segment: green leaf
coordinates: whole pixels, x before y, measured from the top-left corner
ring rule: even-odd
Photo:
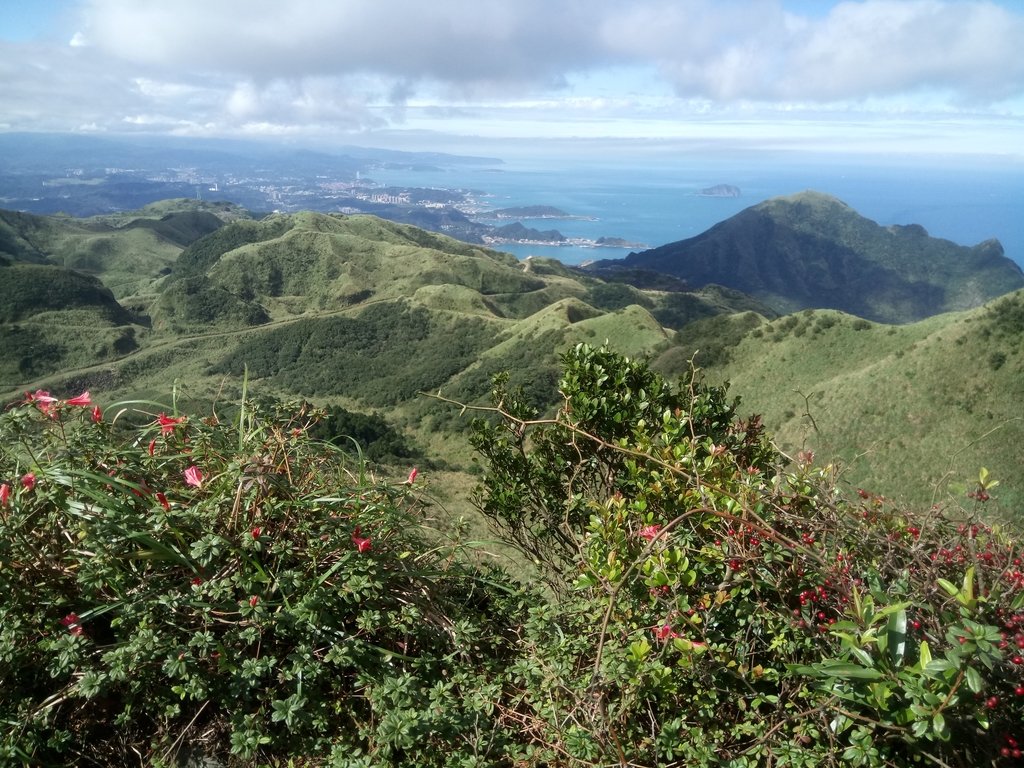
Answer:
[[[919,665],[922,670],[931,663],[932,659],[930,648],[927,641],[922,641],[919,648]]]
[[[977,693],[981,691],[983,686],[983,681],[978,671],[971,667],[965,667],[964,669],[966,681],[969,688],[973,693]]]
[[[938,585],[952,597],[957,597],[959,594],[959,588],[957,587],[951,582],[940,577],[937,581]]]
[[[836,661],[827,661],[815,665],[812,667],[820,676],[876,680],[884,676],[875,668],[867,668],[858,664]]]
[[[907,620],[906,610],[900,609],[890,614],[886,629],[887,640],[886,645],[890,657],[894,664],[898,666],[902,664],[905,655]]]

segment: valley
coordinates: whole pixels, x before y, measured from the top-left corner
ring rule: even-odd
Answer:
[[[961,271],[929,268],[927,278],[960,303],[953,312],[936,303],[930,317],[920,317],[922,302],[897,325],[828,307],[828,293],[815,294],[826,303],[808,306],[808,294],[741,293],[723,272],[702,286],[665,276],[639,257],[577,269],[543,257],[526,260],[376,217],[305,212],[254,218],[240,207],[178,198],[131,213],[88,219],[5,213],[0,219],[6,314],[0,327],[0,387],[8,401],[36,388],[64,392],[87,389],[106,402],[174,397],[196,411],[240,396],[243,388],[277,399],[300,398],[361,413],[381,413],[427,457],[438,457],[436,468],[464,471],[472,457],[458,409],[425,395],[432,392],[462,403],[485,403],[492,377],[506,370],[541,414],[557,404],[559,356],[578,342],[605,343],[622,354],[645,358],[670,379],[685,374],[692,359],[709,381],[727,381],[746,409],[761,415],[784,451],[812,450],[835,464],[845,483],[916,502],[961,493],[982,465],[1003,479],[999,499],[1011,512],[1021,497],[1014,449],[1024,430],[1013,404],[1020,401],[1023,364],[1017,315],[1022,296],[1020,270],[991,247],[981,253],[992,276],[964,263],[964,249],[911,232],[920,259],[939,259]],[[864,259],[888,252],[903,234],[877,228],[825,197],[803,196],[792,206],[782,199],[758,207],[796,227],[822,227],[823,215],[837,233],[857,232]],[[723,241],[742,242],[750,233],[742,215],[713,229]],[[877,276],[855,300],[889,308]],[[790,265],[804,259],[785,234]],[[823,279],[820,275],[782,281],[797,286]],[[840,277],[847,291],[858,284]]]

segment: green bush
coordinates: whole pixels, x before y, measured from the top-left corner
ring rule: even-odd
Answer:
[[[234,424],[161,413],[140,429],[123,429],[94,412],[39,393],[0,416],[0,717],[0,763],[97,765],[176,764],[213,757],[225,763],[310,757],[336,765],[455,765],[502,747],[503,735],[491,717],[491,666],[511,651],[509,626],[519,607],[514,592],[462,565],[453,547],[422,536],[423,516],[412,486],[370,481],[340,455],[305,437],[312,424],[293,413],[244,410]]]
[[[1019,765],[1024,736],[1024,565],[1016,532],[982,521],[980,514],[996,501],[998,483],[981,470],[962,506],[911,511],[862,489],[848,498],[837,484],[837,469],[805,452],[788,458],[772,447],[757,417],[739,418],[738,403],[694,372],[673,385],[641,362],[582,345],[562,356],[561,405],[554,417],[541,420],[501,376],[472,438],[483,458],[478,503],[505,541],[516,545],[543,576],[543,586],[519,588],[503,573],[480,568],[472,551],[431,531],[418,484],[377,482],[335,449],[310,437],[308,409],[244,404],[230,423],[156,410],[131,427],[123,416],[105,420],[85,396],[64,401],[36,392],[0,415],[0,762],[11,764],[181,765],[202,763],[332,766],[790,766]]]
[[[1005,530],[978,522],[961,509],[909,512],[863,490],[850,501],[836,488],[834,466],[817,466],[809,453],[789,460],[771,448],[756,418],[736,419],[737,404],[693,374],[674,388],[642,363],[580,345],[564,356],[563,407],[554,419],[538,421],[499,380],[494,396],[500,419],[477,421],[476,445],[490,464],[481,486],[480,507],[544,572],[557,599],[530,612],[512,679],[518,688],[518,717],[542,758],[558,765],[944,765],[1019,764],[1024,718],[1024,573],[1019,542]],[[993,483],[983,471],[970,498],[979,509],[989,502]]]

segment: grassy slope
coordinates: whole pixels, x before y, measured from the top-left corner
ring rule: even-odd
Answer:
[[[928,502],[950,491],[959,496],[984,465],[1002,482],[999,495],[1010,512],[1024,503],[1024,480],[1020,476],[1024,426],[1020,405],[1024,400],[1024,333],[998,317],[992,307],[1024,307],[1024,291],[978,309],[938,316],[907,326],[874,325],[833,311],[806,312],[773,321],[746,335],[726,364],[708,369],[709,377],[731,380],[733,392],[743,397],[744,409],[761,412],[782,446],[792,452],[809,447],[822,456],[838,455],[850,483],[886,494]]]

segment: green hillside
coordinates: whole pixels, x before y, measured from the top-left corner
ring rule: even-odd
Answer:
[[[197,209],[192,201],[171,201],[134,212],[78,220],[67,216],[41,216],[0,210],[0,256],[12,261],[59,265],[101,279],[119,300],[149,292],[154,281],[168,272],[184,247],[223,226],[224,220],[210,210]],[[228,216],[230,211],[217,211]]]
[[[1024,502],[1024,482],[1020,475],[1024,426],[1024,291],[1018,291],[972,311],[942,315],[904,326],[884,326],[833,311],[809,310],[765,323],[747,332],[731,351],[725,364],[708,366],[709,377],[728,380],[747,406],[760,412],[781,445],[792,453],[808,448],[823,456],[837,456],[846,481],[889,496],[924,502],[942,499],[947,493],[963,497],[964,487],[985,466],[1001,481],[998,496],[1004,510],[1019,512]]]
[[[875,321],[891,323],[913,322],[938,313],[972,308],[1005,293],[1024,287],[1024,272],[1004,254],[1001,244],[992,239],[970,248],[932,237],[919,225],[881,227],[835,198],[810,191],[791,196],[771,199],[746,209],[695,237],[631,255],[620,261],[600,261],[589,268],[597,274],[636,269],[654,270],[681,278],[694,288],[716,283],[750,294],[783,314],[807,308],[832,308]]]
[[[485,402],[494,376],[504,371],[540,413],[557,405],[558,355],[578,343],[607,344],[621,353],[650,359],[658,369],[673,376],[684,373],[693,359],[714,380],[730,380],[748,412],[759,412],[787,451],[811,447],[821,456],[840,457],[844,481],[923,501],[969,480],[985,465],[1000,479],[1003,500],[1018,499],[1024,485],[1013,472],[1023,429],[1013,405],[1022,401],[1021,323],[1015,320],[1020,293],[982,309],[939,315],[917,323],[889,326],[831,310],[809,310],[781,317],[764,303],[732,288],[712,284],[691,292],[647,272],[627,273],[645,289],[537,258],[525,260],[376,217],[304,213],[245,220],[232,211],[193,209],[175,201],[110,222],[13,216],[22,246],[8,257],[1,329],[3,397],[40,387],[65,393],[88,388],[103,398],[164,398],[173,387],[182,403],[201,407],[240,395],[243,379],[251,390],[272,398],[299,397],[365,414],[379,411],[414,444],[456,467],[468,461],[467,422],[451,404],[419,394],[430,391],[461,402]],[[98,278],[56,265],[81,262],[87,238],[113,238],[122,259],[141,258],[128,244],[139,238],[160,238],[174,259],[139,285],[134,298],[123,305],[98,280],[116,280],[121,271],[97,268]],[[184,247],[175,244],[206,228],[212,230]],[[208,214],[231,219],[216,227]]]

